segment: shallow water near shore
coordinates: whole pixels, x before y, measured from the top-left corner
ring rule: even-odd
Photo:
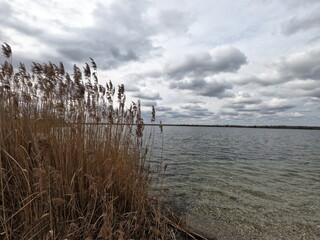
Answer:
[[[161,187],[174,209],[185,214],[188,225],[193,229],[212,239],[320,239],[320,131],[280,129],[213,128],[209,127],[165,127],[162,135],[157,127],[155,131],[155,137],[153,145],[152,160],[161,162],[164,170],[157,185]]]

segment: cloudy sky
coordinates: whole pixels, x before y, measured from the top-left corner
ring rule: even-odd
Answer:
[[[158,120],[168,123],[176,123],[270,125],[278,124],[293,125],[320,125],[320,0],[314,0],[189,0],[113,0],[88,1],[82,0],[29,0],[0,0],[0,42],[11,45],[16,63],[20,61],[30,65],[32,61],[46,62],[51,61],[55,63],[62,61],[70,67],[75,63],[82,67],[92,56],[98,64],[100,82],[104,83],[110,79],[116,84],[125,84],[128,100],[140,99],[146,113],[150,112],[150,106],[156,106]]]

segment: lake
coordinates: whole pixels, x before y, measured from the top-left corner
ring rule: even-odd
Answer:
[[[163,164],[158,184],[175,210],[184,214],[187,222],[192,229],[212,239],[320,239],[320,130],[265,129],[198,127],[165,127],[161,135],[159,128],[154,129],[155,133],[151,160]]]

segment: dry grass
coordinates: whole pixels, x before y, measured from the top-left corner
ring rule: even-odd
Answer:
[[[125,107],[124,85],[119,86],[117,92],[110,81],[105,87],[98,83],[96,63],[92,60],[91,67],[87,64],[82,72],[76,65],[72,75],[65,72],[63,64],[56,65],[51,63],[43,64],[33,63],[31,73],[28,72],[22,63],[16,71],[12,65],[10,45],[3,44],[2,50],[6,60],[0,67],[0,219],[0,239],[163,239],[176,239],[176,232],[180,229],[178,219],[164,211],[159,199],[150,197],[149,192],[150,177],[148,173],[147,152],[142,143],[143,125],[139,103],[133,103],[129,109]],[[104,126],[96,123],[109,123]],[[152,119],[154,122],[154,110]]]

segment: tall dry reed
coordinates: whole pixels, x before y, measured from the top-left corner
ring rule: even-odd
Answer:
[[[98,83],[96,63],[91,59],[91,67],[87,63],[82,70],[75,64],[71,75],[66,72],[62,63],[56,65],[50,62],[45,64],[33,63],[30,71],[22,64],[15,70],[12,64],[12,53],[9,45],[4,44],[1,48],[6,60],[0,67],[0,239],[8,239],[166,239],[176,239],[177,228],[182,230],[174,217],[168,217],[161,206],[159,199],[153,198],[149,195],[149,183],[148,164],[146,160],[147,152],[142,143],[143,123],[139,102],[133,104],[127,109],[125,105],[125,90],[123,85],[118,86],[118,91],[111,81],[104,86]],[[154,122],[154,110],[152,119]]]

